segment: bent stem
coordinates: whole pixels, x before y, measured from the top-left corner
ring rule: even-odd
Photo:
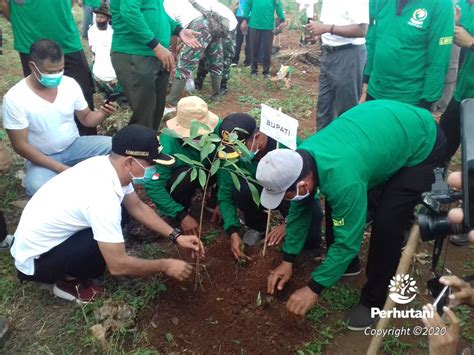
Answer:
[[[203,218],[204,211],[208,187],[211,175],[211,173],[207,171],[207,176],[206,183],[204,187],[200,213],[199,228],[198,235],[199,241],[201,241]],[[195,284],[194,289],[196,292],[199,282],[199,275],[200,261],[200,257],[199,253],[197,254],[196,265]],[[201,286],[202,288],[202,283]]]
[[[268,218],[267,216],[266,233],[265,231],[264,245],[263,249],[262,256],[265,257],[266,253],[268,237],[270,224],[271,216],[271,210],[267,210]]]

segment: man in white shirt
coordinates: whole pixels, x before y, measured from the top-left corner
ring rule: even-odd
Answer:
[[[118,83],[115,71],[111,61],[111,52],[113,29],[110,24],[111,16],[108,6],[104,4],[94,11],[96,18],[96,22],[88,29],[88,39],[90,48],[94,55],[93,61],[92,72],[96,88],[100,92],[104,93],[107,97],[112,94],[121,92],[122,90]]]
[[[220,95],[221,83],[224,67],[223,38],[229,35],[229,32],[234,30],[237,25],[237,20],[233,12],[223,4],[216,0],[164,0],[164,7],[169,16],[177,22],[184,28],[190,29],[199,34],[198,40],[201,45],[200,48],[184,47],[178,56],[175,71],[175,76],[169,93],[166,100],[168,106],[165,110],[165,114],[175,110],[177,103],[184,91],[187,79],[192,78],[192,73],[198,67],[200,59],[205,56],[211,72],[212,96],[215,98]],[[204,14],[211,12],[218,14],[219,22],[220,31],[214,30]]]
[[[109,103],[100,107],[100,111],[91,111],[88,106],[80,87],[74,79],[63,75],[64,67],[64,59],[62,51],[56,42],[45,39],[32,43],[29,63],[32,73],[11,88],[3,98],[3,123],[15,152],[27,159],[27,170],[25,180],[27,194],[31,196],[49,179],[81,161],[90,157],[108,154],[111,148],[111,138],[102,136],[79,136],[78,128],[74,120],[74,114],[85,127],[96,127],[107,117],[115,113],[115,107]]]
[[[317,104],[317,131],[321,130],[344,112],[358,104],[362,88],[363,71],[366,61],[365,37],[369,22],[369,7],[368,0],[339,0],[337,1],[323,1],[321,17],[321,21],[312,21],[307,25],[311,36],[321,36],[322,44],[322,52],[319,85],[319,94]]]
[[[106,266],[112,275],[141,277],[163,272],[176,279],[183,280],[190,276],[193,268],[184,261],[173,259],[147,260],[133,257],[126,253],[122,229],[122,206],[135,219],[154,231],[169,238],[181,247],[204,256],[204,247],[196,235],[182,235],[163,221],[154,210],[141,201],[135,192],[132,183],[139,184],[151,179],[159,178],[155,171],[155,164],[173,165],[175,159],[162,153],[156,131],[140,125],[128,125],[117,133],[112,140],[112,152],[110,156],[94,157],[80,163],[46,183],[28,203],[22,214],[11,250],[21,280],[54,283],[53,293],[63,299],[87,302],[104,292],[100,286],[89,281],[104,274]]]

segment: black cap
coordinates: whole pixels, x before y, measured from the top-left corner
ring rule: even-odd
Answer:
[[[119,155],[125,156],[129,156],[147,161],[150,163],[155,163],[163,165],[174,165],[175,159],[171,156],[161,153],[162,147],[159,142],[159,139],[155,130],[136,124],[131,124],[118,131],[112,139],[112,152]]]
[[[224,118],[220,126],[219,131],[222,141],[226,146],[223,151],[219,152],[219,159],[234,159],[239,158],[241,154],[235,146],[231,143],[227,141],[229,133],[236,133],[239,140],[244,142],[256,131],[257,127],[256,120],[251,116],[245,113],[235,113]]]

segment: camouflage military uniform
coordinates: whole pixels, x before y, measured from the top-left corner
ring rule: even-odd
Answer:
[[[178,56],[175,71],[175,78],[179,80],[186,80],[192,77],[192,73],[198,66],[200,60],[204,55],[207,59],[207,64],[210,70],[212,77],[222,77],[224,64],[222,39],[213,37],[209,30],[207,21],[203,16],[195,20],[187,27],[199,33],[198,40],[202,47],[194,49],[188,46],[184,47]]]

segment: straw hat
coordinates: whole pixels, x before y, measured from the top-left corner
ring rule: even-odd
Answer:
[[[167,121],[166,124],[168,128],[174,131],[182,137],[190,137],[190,132],[191,124],[193,121],[197,121],[209,127],[211,133],[217,125],[219,119],[217,115],[208,110],[207,104],[200,98],[196,96],[188,96],[190,97],[185,97],[180,100],[177,105],[177,115],[173,118]],[[210,133],[202,130],[198,133],[203,134]]]

